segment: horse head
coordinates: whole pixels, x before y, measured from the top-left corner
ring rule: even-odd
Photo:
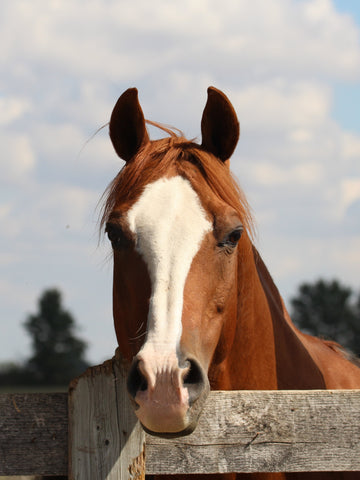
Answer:
[[[230,174],[228,162],[236,146],[239,136],[239,124],[234,109],[225,95],[217,89],[210,87],[201,123],[202,143],[198,144],[167,130],[170,136],[160,140],[150,141],[136,89],[129,89],[121,95],[112,112],[110,123],[110,137],[116,152],[126,163],[109,188],[103,222],[113,249],[114,267],[113,294],[113,314],[119,347],[122,354],[131,364],[127,385],[137,415],[145,429],[151,433],[171,436],[189,434],[195,427],[209,391],[209,373],[213,364],[219,365],[224,361],[236,327],[238,296],[237,282],[239,258],[251,245],[248,234],[250,222],[247,206]]]

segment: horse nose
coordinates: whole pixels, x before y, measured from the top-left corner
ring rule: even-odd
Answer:
[[[194,418],[198,418],[203,402],[197,402],[201,398],[206,398],[208,391],[208,382],[205,372],[197,360],[193,358],[187,358],[180,367],[177,363],[166,362],[162,365],[158,363],[152,365],[150,361],[141,356],[134,360],[128,376],[127,383],[128,391],[134,402],[136,414],[145,428],[151,432],[162,433],[178,432],[185,431],[191,424],[194,429]],[[198,404],[200,408],[194,406]]]
[[[145,375],[141,371],[139,367],[139,360],[135,359],[133,362],[128,375],[127,382],[127,388],[130,395],[134,400],[138,391],[146,391],[148,387],[148,382]]]
[[[189,395],[189,404],[192,405],[200,396],[207,383],[204,371],[197,360],[191,358],[187,358],[184,363],[185,366],[179,369],[181,381],[180,387],[187,388]],[[130,395],[134,400],[139,391],[144,391],[148,390],[149,383],[153,388],[156,381],[156,379],[152,379],[151,371],[141,366],[141,360],[135,359],[131,367],[127,380],[127,388]]]
[[[183,386],[188,390],[189,394],[189,405],[192,406],[201,396],[203,392],[206,388],[208,383],[207,378],[203,369],[200,365],[198,361],[189,358],[187,361],[188,365],[188,369],[183,378]]]

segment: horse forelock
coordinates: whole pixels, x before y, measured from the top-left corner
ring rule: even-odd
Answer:
[[[160,128],[171,136],[162,139],[150,141],[143,146],[135,157],[123,167],[108,187],[103,196],[104,201],[100,223],[102,229],[105,225],[110,214],[117,205],[132,203],[142,192],[146,185],[154,182],[160,178],[177,174],[189,180],[195,190],[201,190],[201,185],[193,185],[199,181],[205,181],[216,196],[236,211],[250,237],[254,236],[254,226],[249,205],[241,189],[226,164],[206,151],[198,144],[191,140],[186,139],[180,131],[175,131],[154,122],[147,122]],[[197,173],[197,182],[194,176],[194,166]]]

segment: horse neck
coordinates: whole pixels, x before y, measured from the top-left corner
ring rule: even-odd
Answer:
[[[213,389],[300,389],[325,388],[323,376],[301,340],[301,334],[293,325],[277,289],[266,267],[256,249],[252,246],[251,253],[239,261],[238,283],[238,313],[231,347],[227,356],[222,362],[210,369]]]

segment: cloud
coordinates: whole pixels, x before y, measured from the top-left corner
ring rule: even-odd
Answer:
[[[100,338],[104,324],[111,326],[111,268],[102,270],[103,251],[94,253],[97,244],[95,207],[104,189],[123,164],[113,151],[106,127],[87,143],[97,129],[108,122],[115,101],[126,88],[137,85],[145,117],[181,128],[191,138],[200,134],[200,122],[208,85],[215,85],[226,92],[237,110],[241,126],[241,140],[232,161],[232,166],[252,204],[259,227],[259,246],[286,295],[301,280],[317,274],[337,272],[355,283],[359,260],[356,246],[360,240],[356,218],[359,202],[359,180],[360,133],[347,131],[332,118],[334,85],[360,81],[360,54],[359,29],[349,16],[338,13],[330,0],[217,1],[213,0],[184,0],[181,4],[162,0],[107,1],[73,2],[34,0],[30,3],[14,0],[3,4],[0,25],[2,34],[0,72],[2,95],[0,99],[1,187],[0,207],[1,251],[0,262],[6,282],[0,290],[4,311],[1,318],[23,319],[22,308],[48,284],[58,284],[69,293],[71,305],[87,325],[89,338]],[[11,290],[24,300],[10,305],[6,298]],[[101,347],[114,344],[109,332]],[[101,356],[94,343],[93,355]]]
[[[24,182],[32,176],[36,163],[36,154],[34,151],[29,138],[26,134],[9,131],[0,132],[0,142],[2,150],[2,153],[0,157],[0,165],[1,171],[0,184],[6,185],[10,184],[14,184],[18,185]]]
[[[264,185],[271,186],[279,186],[290,185],[300,187],[308,185],[317,184],[321,182],[323,170],[321,165],[304,163],[299,165],[296,165],[287,169],[282,168],[276,165],[272,165],[268,163],[258,163],[254,167],[252,172],[259,187]]]
[[[353,79],[360,75],[359,33],[347,15],[339,15],[330,0],[295,1],[281,0],[265,3],[258,0],[253,2],[224,0],[221,5],[213,0],[195,2],[186,0],[181,5],[169,3],[165,0],[150,2],[139,0],[129,3],[122,1],[90,2],[85,10],[80,2],[63,3],[34,0],[30,6],[22,2],[7,3],[2,15],[3,49],[4,53],[15,69],[20,58],[27,58],[26,67],[38,69],[46,63],[50,69],[74,76],[103,78],[105,72],[108,79],[117,79],[129,81],[156,73],[170,73],[179,65],[183,71],[210,71],[213,75],[222,70],[228,74],[239,74],[231,78],[231,84],[255,77],[262,78],[272,76],[305,76],[310,69],[314,75],[331,75],[337,78]]]
[[[260,132],[264,131],[271,132],[275,130],[282,131],[286,130],[297,141],[309,140],[312,132],[326,121],[329,115],[331,104],[331,95],[330,88],[319,83],[299,82],[290,82],[284,79],[279,79],[260,84],[252,83],[234,94],[234,101],[239,107],[239,113],[244,120],[245,128]]]
[[[341,155],[345,160],[349,159],[353,159],[358,161],[360,157],[360,136],[352,134],[353,133],[344,132],[342,136],[342,148]]]
[[[354,204],[360,199],[360,178],[350,178],[342,180],[341,185],[341,195],[339,203],[339,208],[343,214]]]
[[[81,241],[81,233],[92,223],[96,223],[94,213],[98,198],[98,193],[78,187],[62,185],[44,186],[40,189],[33,189],[31,196],[29,191],[19,195],[17,200],[0,206],[0,222],[3,238],[11,239],[14,243],[13,248],[24,243],[24,238],[30,238],[33,245],[44,243],[48,246],[50,242],[55,242],[58,246],[62,242],[67,243],[66,231],[71,228],[71,235],[70,242]],[[80,238],[75,237],[73,233],[80,234]]]
[[[8,98],[0,98],[0,126],[3,127],[8,125],[12,123],[16,120],[22,117],[25,113],[29,111],[31,104],[29,99],[24,99],[13,97]]]
[[[360,267],[359,236],[350,237],[346,235],[334,236],[329,235],[326,240],[321,236],[299,237],[294,236],[291,242],[280,235],[272,234],[266,236],[266,241],[260,238],[260,246],[263,258],[283,296],[288,301],[296,292],[297,288],[302,281],[311,282],[321,278],[331,279],[338,278],[351,285],[358,294],[358,272]]]

